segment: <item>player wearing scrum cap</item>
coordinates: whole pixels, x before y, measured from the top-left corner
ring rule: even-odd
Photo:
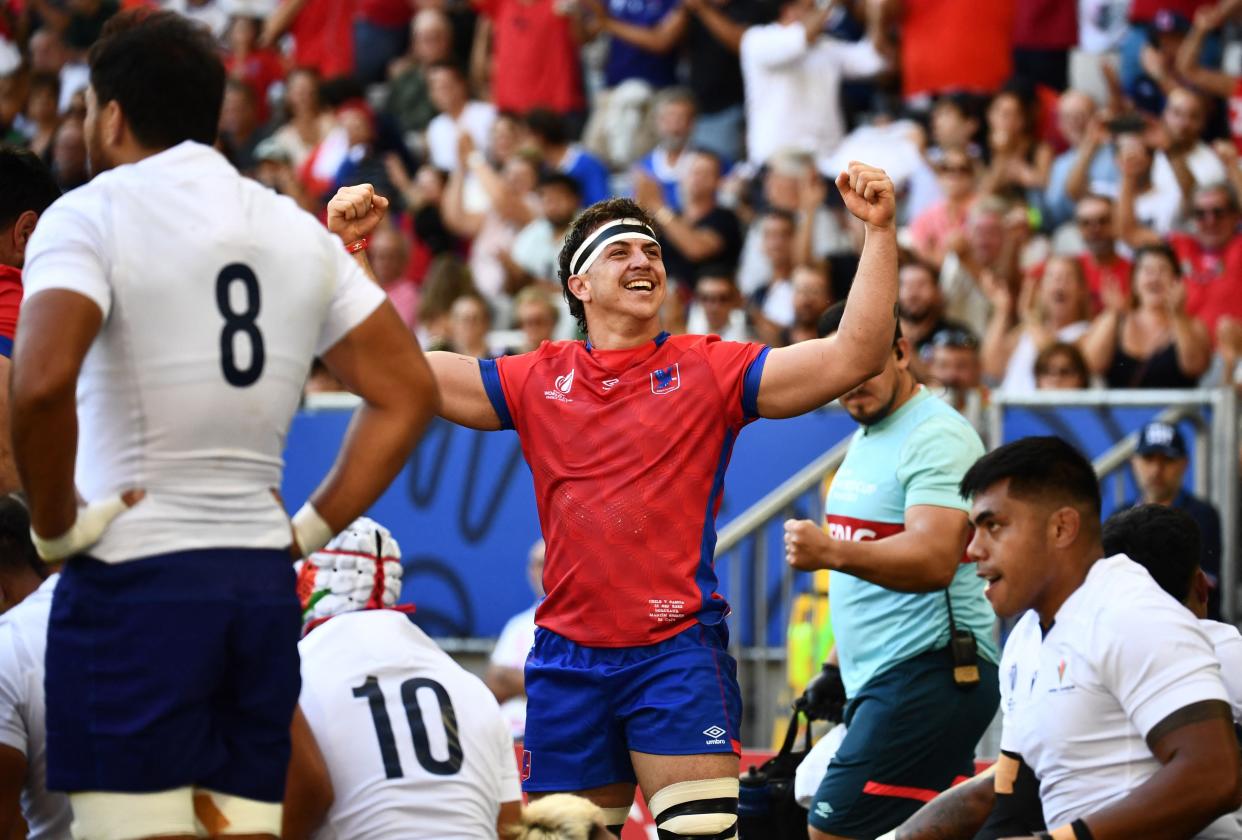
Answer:
[[[532,472],[547,553],[544,580],[547,596],[536,611],[537,637],[525,670],[529,704],[523,769],[528,793],[577,792],[604,807],[610,829],[619,834],[638,782],[664,838],[735,837],[741,700],[724,621],[727,610],[714,573],[715,519],[732,445],[743,426],[760,417],[791,417],[820,407],[882,369],[892,343],[897,277],[893,186],[883,171],[855,162],[836,181],[848,208],[866,224],[866,242],[842,326],[836,336],[779,349],[694,335],[671,336],[662,330],[659,312],[668,290],[659,236],[651,219],[632,200],[612,199],[591,205],[572,225],[558,260],[565,298],[588,340],[547,342],[532,352],[488,362],[449,353],[428,354],[443,397],[442,416],[476,430],[516,429]],[[340,190],[329,206],[329,227],[347,242],[360,240],[374,227],[374,209],[388,203],[365,185]]]
[[[413,608],[396,605],[402,582],[401,549],[385,527],[361,517],[323,548],[299,564],[298,591],[303,608],[304,639],[300,643],[302,686],[299,704],[309,728],[293,727],[293,754],[281,838],[365,838],[369,840],[460,840],[498,836],[502,829],[519,821],[520,789],[509,729],[493,696],[480,679],[466,672],[406,617]],[[331,788],[320,779],[325,765]]]

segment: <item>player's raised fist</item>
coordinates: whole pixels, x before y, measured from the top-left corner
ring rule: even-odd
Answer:
[[[784,522],[786,560],[793,568],[804,571],[813,571],[829,568],[827,554],[830,544],[830,539],[816,523],[808,520],[791,520]]]
[[[848,209],[858,218],[871,227],[892,227],[895,222],[895,188],[884,170],[851,160],[846,170],[837,177],[836,184]]]
[[[332,233],[336,234],[347,244],[368,236],[385,216],[389,203],[388,199],[376,193],[371,183],[341,187],[329,202],[327,209],[327,226]]]

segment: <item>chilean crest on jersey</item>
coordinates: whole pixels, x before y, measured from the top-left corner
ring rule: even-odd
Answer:
[[[657,395],[669,393],[678,390],[680,386],[679,362],[667,367],[650,372],[651,389],[652,393]]]

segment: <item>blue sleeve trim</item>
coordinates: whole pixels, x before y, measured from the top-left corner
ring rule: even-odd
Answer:
[[[13,346],[13,339],[6,336],[0,336],[0,355],[11,359]]]
[[[758,355],[749,365],[744,376],[742,398],[742,407],[745,418],[754,419],[759,417],[757,402],[763,370],[770,347],[764,346]]]
[[[501,429],[514,429],[513,421],[506,402],[496,361],[491,359],[484,359],[479,361],[479,366],[483,384],[488,397],[501,423]]]

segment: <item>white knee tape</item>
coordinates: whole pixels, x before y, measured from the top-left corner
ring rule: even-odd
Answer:
[[[683,808],[701,800],[731,799],[735,804],[739,794],[739,780],[735,777],[680,782],[663,788],[648,800],[649,808],[660,830],[683,836],[710,836],[725,831],[737,823],[736,804],[732,813],[722,811],[706,803],[703,809]],[[677,813],[668,814],[671,809]]]
[[[244,834],[267,834],[279,837],[281,829],[283,810],[282,804],[259,801],[203,789],[196,789],[194,793],[194,810],[199,822],[200,836],[222,836]]]
[[[196,827],[192,788],[185,787],[163,792],[134,794],[129,793],[95,792],[70,793],[69,797],[74,816],[70,832],[75,840],[136,840],[153,836],[174,835],[200,836]]]
[[[615,808],[601,808],[605,826],[614,826],[626,824],[630,811],[630,807],[619,807]]]

